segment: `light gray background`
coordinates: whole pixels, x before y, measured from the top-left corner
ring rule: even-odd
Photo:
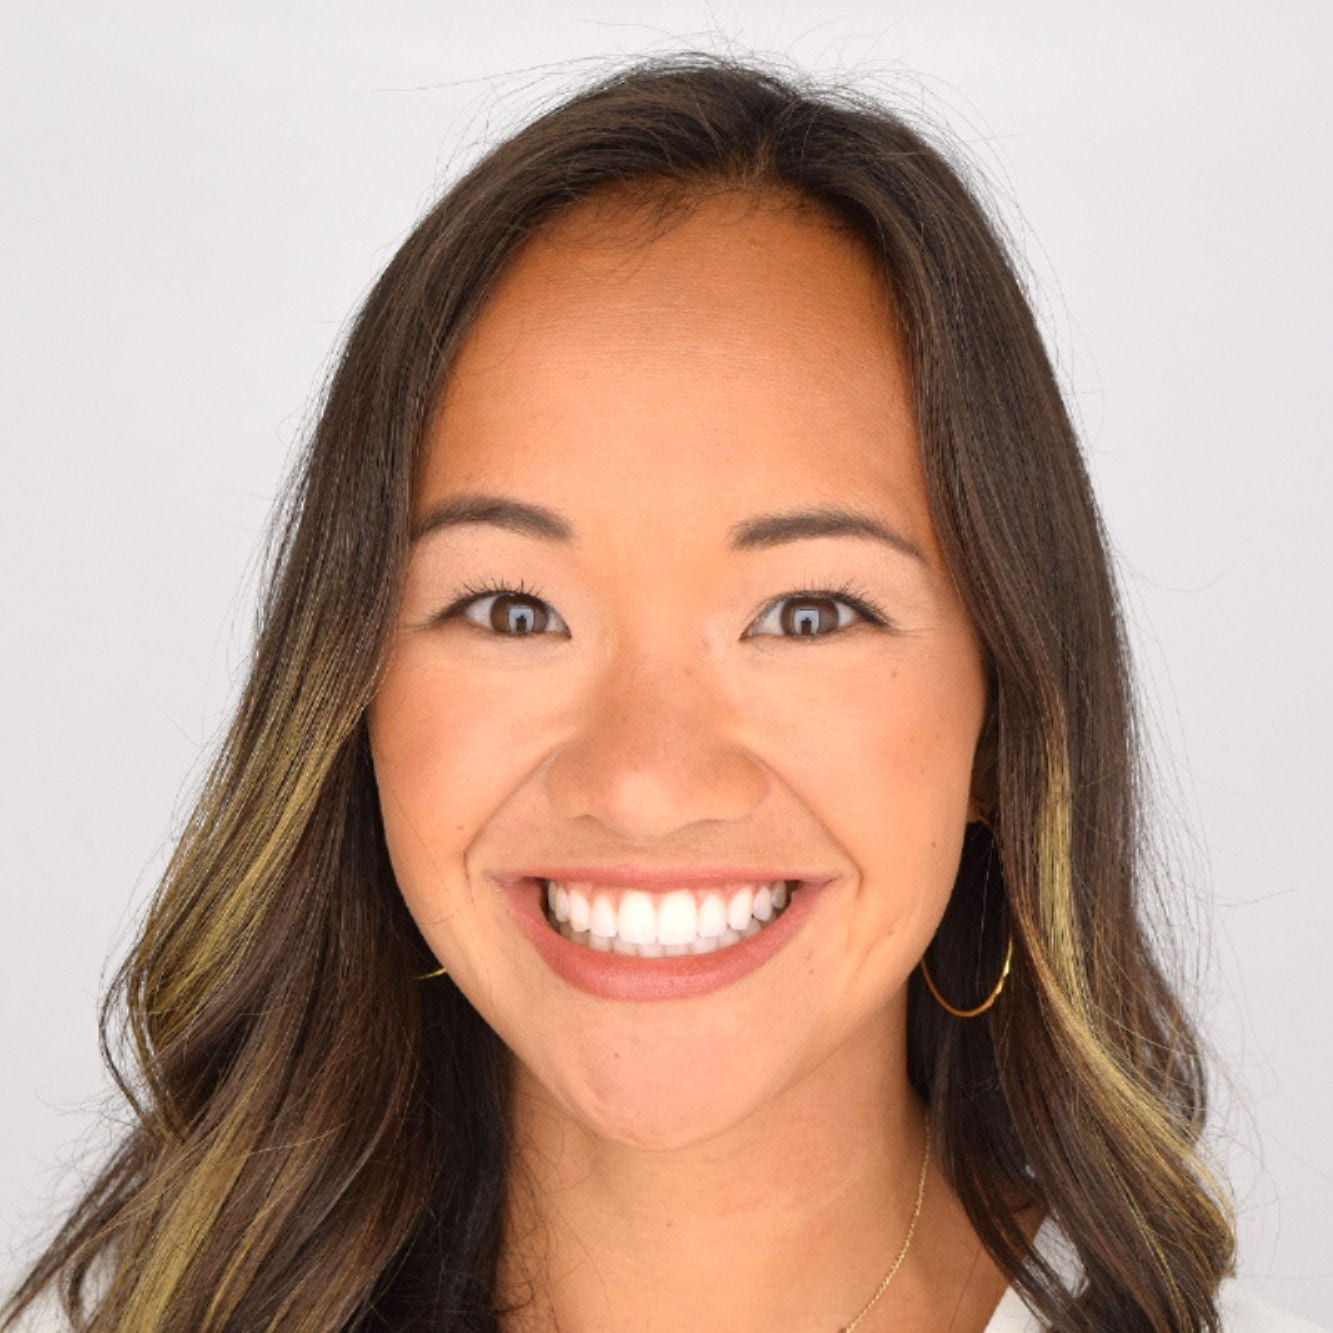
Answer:
[[[1069,5],[1058,0],[923,4],[489,0],[484,3],[43,4],[11,0],[0,9],[0,128],[6,204],[0,214],[0,369],[4,422],[0,587],[4,607],[0,1001],[5,1076],[0,1111],[0,1273],[10,1270],[75,1182],[66,1171],[103,1085],[95,1038],[95,1000],[154,885],[238,685],[249,647],[259,532],[329,357],[352,310],[438,186],[607,56],[691,46],[777,54],[810,69],[835,71],[953,129],[988,180],[1036,283],[1043,323],[1078,415],[1114,545],[1147,694],[1180,885],[1176,915],[1207,940],[1199,1001],[1229,1075],[1217,1082],[1213,1144],[1234,1178],[1242,1212],[1242,1270],[1283,1305],[1327,1322],[1333,1314],[1329,1125],[1330,792],[1329,379],[1330,56],[1333,5],[1317,2]]]

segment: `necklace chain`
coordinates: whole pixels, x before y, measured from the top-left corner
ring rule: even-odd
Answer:
[[[925,1147],[917,1189],[915,1203],[905,1239],[896,1259],[874,1294],[853,1320],[839,1332],[852,1333],[879,1298],[897,1272],[903,1261],[910,1245],[921,1209],[930,1154],[930,1125],[928,1115],[925,1120]]]

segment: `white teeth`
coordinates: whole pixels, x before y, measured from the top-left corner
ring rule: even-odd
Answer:
[[[726,900],[718,893],[707,893],[699,906],[697,935],[701,938],[715,938],[721,935],[727,927]]]
[[[572,928],[577,931],[586,931],[590,929],[591,913],[591,907],[587,896],[581,893],[571,892],[569,896],[569,921]]]
[[[599,893],[594,898],[591,905],[589,929],[592,935],[609,940],[617,935],[617,912],[610,896],[604,893]]]
[[[642,945],[657,943],[657,916],[651,896],[646,891],[632,890],[622,895],[618,911],[617,932],[620,938],[628,943]]]
[[[640,890],[610,891],[584,883],[567,885],[547,880],[544,894],[549,922],[566,938],[600,951],[610,951],[629,956],[661,957],[708,953],[754,935],[784,911],[791,897],[785,881],[757,887],[741,886],[731,893],[682,889],[653,894]]]
[[[754,894],[752,889],[746,888],[731,897],[728,904],[727,913],[727,924],[731,929],[739,931],[746,925],[751,918]]]
[[[680,945],[691,943],[698,935],[698,913],[693,894],[688,890],[676,890],[663,896],[657,908],[657,932],[659,941],[663,944]]]

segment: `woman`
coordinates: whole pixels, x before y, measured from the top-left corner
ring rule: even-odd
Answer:
[[[1002,245],[942,153],[881,107],[724,60],[692,56],[646,62],[585,90],[496,148],[414,229],[372,292],[350,336],[284,515],[252,671],[232,728],[102,1020],[123,997],[138,1060],[137,1124],[10,1303],[12,1316],[55,1287],[78,1329],[567,1330],[1259,1330],[1303,1327],[1234,1283],[1232,1211],[1199,1153],[1205,1083],[1194,1035],[1140,925],[1138,767],[1126,652],[1099,519],[1052,370]]]

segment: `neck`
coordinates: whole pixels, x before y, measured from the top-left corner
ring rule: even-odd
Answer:
[[[923,1109],[906,1078],[905,1013],[894,1005],[832,1056],[742,1120],[702,1141],[664,1150],[612,1140],[573,1118],[520,1064],[515,1069],[512,1106],[513,1150],[498,1287],[503,1303],[533,1302],[503,1325],[507,1333],[558,1327],[588,1333],[709,1327],[752,1333],[777,1327],[838,1330],[850,1322],[872,1296],[902,1246],[914,1206],[925,1144]],[[978,1255],[970,1227],[959,1230],[957,1204],[932,1164],[914,1239],[901,1268],[857,1331],[867,1333],[914,1316],[913,1327],[933,1327],[941,1290],[951,1302]]]

